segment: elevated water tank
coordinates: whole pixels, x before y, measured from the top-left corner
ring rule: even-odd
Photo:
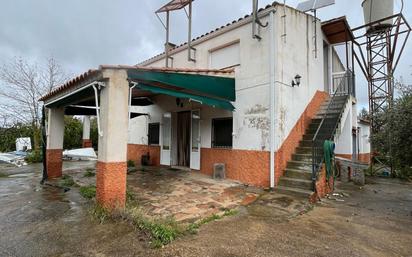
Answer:
[[[364,14],[365,24],[367,24],[393,15],[394,9],[394,0],[364,0],[362,3]],[[373,32],[381,30],[390,27],[393,23],[392,19],[388,19],[378,24],[375,24],[367,28],[367,32]]]

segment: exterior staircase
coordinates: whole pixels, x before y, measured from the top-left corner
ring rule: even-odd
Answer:
[[[332,105],[330,105],[332,98],[327,99],[321,106],[315,117],[313,118],[297,148],[296,148],[291,160],[287,163],[287,167],[284,171],[284,176],[282,176],[276,189],[277,192],[305,197],[309,197],[313,193],[312,172],[312,140],[323,119],[325,119],[318,133],[317,138],[323,141],[324,140],[333,138],[335,129],[339,124],[348,100],[348,95],[343,95],[341,96],[334,96]]]

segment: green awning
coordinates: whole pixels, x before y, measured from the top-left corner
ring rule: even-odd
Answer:
[[[139,69],[129,69],[127,72],[129,80],[153,86],[164,85],[167,87],[174,87],[179,88],[179,91],[183,91],[190,94],[201,95],[207,96],[207,97],[227,100],[232,102],[236,100],[235,85],[235,79],[228,77],[213,76],[197,74],[192,74],[177,72],[170,72]]]
[[[216,99],[204,96],[200,96],[180,91],[172,90],[144,84],[140,83],[136,85],[139,89],[152,92],[152,93],[163,94],[180,98],[183,98],[198,102],[202,104],[208,105],[214,107],[216,107],[232,111],[235,109],[233,105],[228,101],[224,100]]]

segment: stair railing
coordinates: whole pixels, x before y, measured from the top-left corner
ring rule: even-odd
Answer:
[[[339,113],[333,113],[332,111],[333,107],[336,107],[337,97],[342,96],[346,96],[345,101],[346,102],[349,96],[354,94],[354,75],[352,71],[349,70],[342,75],[333,78],[333,85],[338,85],[335,90],[332,96],[325,112],[322,117],[322,119],[312,139],[312,188],[316,193],[316,185],[317,175],[321,167],[324,160],[323,151],[323,145],[325,140],[332,140],[334,136],[340,120],[346,105],[341,108]]]

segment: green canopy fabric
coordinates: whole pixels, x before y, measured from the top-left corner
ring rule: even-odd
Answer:
[[[163,88],[158,87],[140,83],[136,85],[138,89],[139,88],[143,90],[153,92],[151,93],[163,94],[180,98],[190,99],[190,100],[198,102],[202,104],[203,104],[228,110],[233,111],[235,108],[229,101],[217,99],[212,98],[204,96],[200,96],[179,91]]]
[[[325,140],[324,143],[323,147],[325,164],[326,168],[326,176],[328,182],[331,176],[333,176],[333,162],[335,145],[333,141],[327,140]]]
[[[177,72],[172,72],[156,71],[140,69],[128,69],[127,73],[129,80],[153,86],[162,85],[173,87],[176,87],[190,94],[203,95],[212,98],[224,99],[232,102],[236,100],[235,85],[235,79],[228,77],[213,76],[198,74],[192,74]]]

